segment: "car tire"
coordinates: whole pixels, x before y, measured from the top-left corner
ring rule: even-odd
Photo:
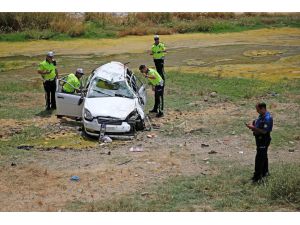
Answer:
[[[139,117],[139,121],[137,123],[136,121],[135,127],[136,131],[141,131],[145,129],[145,124],[144,120]]]

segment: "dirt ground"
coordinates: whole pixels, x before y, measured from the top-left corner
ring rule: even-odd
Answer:
[[[147,186],[158,183],[171,176],[186,176],[197,175],[210,176],[220,173],[226,167],[254,165],[255,149],[253,138],[250,133],[238,130],[232,124],[241,118],[253,118],[257,116],[254,109],[249,110],[245,105],[224,101],[215,101],[212,97],[206,101],[199,97],[199,101],[189,103],[197,110],[183,110],[167,109],[165,117],[151,120],[158,128],[151,131],[139,133],[134,140],[125,141],[117,140],[107,144],[99,144],[97,140],[87,138],[82,136],[79,123],[66,119],[58,120],[54,114],[47,117],[35,116],[28,119],[12,119],[0,118],[1,127],[0,136],[2,141],[10,140],[13,136],[21,133],[27,128],[32,126],[49,131],[40,138],[33,139],[26,144],[34,146],[27,155],[0,155],[0,211],[63,211],[68,203],[74,201],[92,201],[112,198],[126,194],[144,190]],[[261,30],[223,34],[194,34],[162,36],[170,50],[166,61],[167,69],[206,73],[213,75],[253,77],[253,74],[267,75],[254,77],[258,79],[266,79],[275,82],[284,77],[291,79],[300,78],[300,29],[283,28],[279,29]],[[22,68],[0,72],[0,82],[8,76],[14,79],[21,79],[34,85],[39,85],[39,80],[35,74],[36,63],[31,62],[41,60],[41,54],[51,48],[58,52],[61,73],[73,71],[78,65],[84,65],[84,69],[88,71],[107,60],[131,61],[131,66],[136,67],[142,63],[152,63],[150,57],[144,53],[151,42],[151,37],[128,37],[115,40],[81,40],[62,42],[47,41],[46,47],[44,41],[20,43],[0,43],[0,57],[5,61],[12,61],[16,58],[30,62]],[[270,147],[270,163],[281,162],[300,162],[300,139],[298,135],[298,141],[279,147]],[[286,103],[274,100],[272,111],[276,119],[274,130],[276,131],[276,124],[289,122],[290,118],[283,111],[287,110],[294,116],[299,114],[300,108],[298,104]],[[34,98],[28,91],[28,96],[15,102],[7,103],[22,109],[27,109],[34,104],[43,105],[43,93],[36,93]],[[69,180],[74,175],[80,176],[80,181],[76,182]],[[130,152],[131,147],[140,147],[141,152]],[[146,137],[150,134],[155,134],[153,138]],[[294,151],[290,153],[291,144]]]

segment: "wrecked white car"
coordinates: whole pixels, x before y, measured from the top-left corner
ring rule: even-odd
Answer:
[[[56,101],[57,107],[57,117],[64,116],[82,118],[84,131],[91,136],[107,135],[111,137],[127,134],[133,134],[137,130],[143,130],[145,127],[145,119],[144,107],[146,103],[146,89],[144,83],[139,80],[129,69],[126,65],[119,62],[111,62],[96,68],[84,83],[83,81],[83,88],[81,94],[70,94],[62,92],[62,85],[67,82],[62,78],[57,81]]]

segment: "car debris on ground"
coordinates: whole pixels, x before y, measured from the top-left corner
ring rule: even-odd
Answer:
[[[209,154],[216,154],[218,152],[214,150],[212,150],[207,153]]]
[[[154,138],[158,136],[155,134],[149,134],[148,133],[147,138]]]
[[[27,151],[35,147],[31,145],[19,145],[21,146],[17,146],[17,149],[27,150]]]
[[[72,176],[70,180],[73,181],[79,181],[80,179],[80,177],[75,175],[73,176]]]
[[[128,150],[131,152],[143,152],[144,150],[142,146],[143,145],[138,145],[140,146],[133,146]]]

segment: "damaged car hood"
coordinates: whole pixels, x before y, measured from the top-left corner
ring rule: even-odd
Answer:
[[[121,97],[98,97],[94,98],[86,98],[85,100],[84,107],[91,112],[92,116],[95,117],[101,116],[106,117],[112,117],[120,119],[125,119],[136,107],[136,99],[125,98]]]

